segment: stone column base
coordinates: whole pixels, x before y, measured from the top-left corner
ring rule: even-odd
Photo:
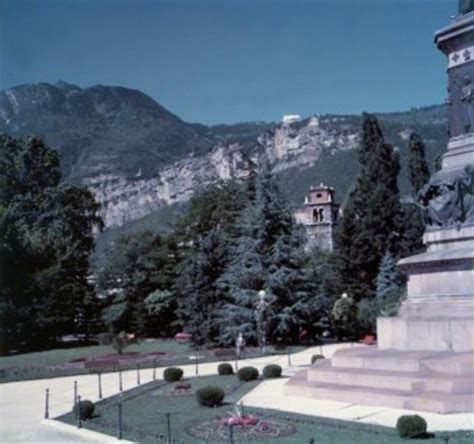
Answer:
[[[414,351],[426,350],[433,351],[447,351],[464,352],[474,350],[474,317],[456,318],[448,317],[426,318],[415,318],[394,317],[390,318],[377,318],[377,343],[379,349],[409,350]]]

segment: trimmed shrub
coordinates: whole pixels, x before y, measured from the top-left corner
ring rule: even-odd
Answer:
[[[400,437],[405,438],[413,438],[422,437],[427,434],[427,424],[424,418],[418,415],[404,415],[398,418],[396,426],[397,431]]]
[[[93,402],[89,400],[82,400],[74,406],[73,411],[74,415],[77,417],[78,411],[80,416],[81,420],[86,420],[91,419],[95,408],[95,406]]]
[[[234,373],[232,365],[228,363],[220,363],[218,367],[218,374],[221,375],[231,375]]]
[[[321,359],[325,359],[323,355],[319,354],[318,354],[311,356],[311,364],[314,364],[317,360]]]
[[[164,379],[168,382],[175,382],[181,380],[181,379],[183,375],[183,370],[179,368],[175,367],[169,367],[164,370]]]
[[[263,373],[264,378],[277,378],[281,377],[282,373],[282,367],[278,365],[274,364],[270,364],[266,366],[265,366],[262,373]]]
[[[196,397],[198,402],[201,406],[212,407],[221,405],[225,395],[225,392],[221,388],[217,387],[210,386],[206,386],[201,388],[196,391]]]
[[[249,381],[254,380],[258,378],[259,374],[258,370],[254,367],[249,366],[247,367],[242,367],[242,368],[238,370],[237,375],[238,379],[242,381]]]

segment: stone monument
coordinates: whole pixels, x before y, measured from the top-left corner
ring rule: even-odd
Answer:
[[[430,181],[420,192],[418,199],[426,220],[426,230],[423,238],[426,252],[400,260],[399,267],[408,275],[407,298],[402,304],[398,316],[377,319],[377,347],[354,348],[338,351],[331,360],[323,360],[306,371],[298,373],[286,386],[286,394],[323,398],[355,403],[443,413],[474,412],[474,119],[474,0],[460,0],[458,17],[448,26],[435,33],[435,43],[448,59],[448,124],[449,140],[447,150],[442,158],[442,168],[431,177]]]

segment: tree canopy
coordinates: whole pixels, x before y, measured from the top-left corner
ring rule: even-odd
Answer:
[[[0,257],[1,264],[0,311],[1,346],[3,350],[21,347],[42,347],[64,334],[81,332],[87,334],[92,334],[97,326],[90,311],[96,300],[92,297],[93,287],[88,281],[89,267],[88,258],[94,247],[93,230],[102,228],[102,221],[99,215],[99,205],[87,189],[61,183],[58,153],[45,145],[41,139],[33,138],[19,141],[2,134],[0,141]]]

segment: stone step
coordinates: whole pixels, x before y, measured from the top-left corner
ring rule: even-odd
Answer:
[[[304,376],[298,374],[299,378],[290,380],[285,386],[285,395],[307,397],[319,399],[327,399],[354,404],[379,406],[403,409],[428,411],[440,413],[453,413],[471,411],[474,407],[474,397],[471,395],[458,395],[439,393],[415,393],[408,391],[392,389],[392,390],[338,384],[320,383],[312,382],[304,379]]]
[[[421,392],[425,391],[445,393],[474,393],[474,380],[473,375],[458,377],[448,377],[445,375],[434,374],[430,372],[417,372],[413,373],[353,368],[340,368],[331,366],[330,360],[320,361],[308,370],[307,375],[307,380],[311,382],[350,385],[361,387],[370,387],[390,390],[396,387],[400,390],[405,390],[413,392]]]
[[[327,399],[354,404],[377,405],[382,405],[388,407],[404,409],[406,400],[409,396],[408,392],[393,390],[389,392],[385,390],[354,386],[311,382],[306,380],[296,381],[292,379],[285,386],[285,394],[292,396],[300,396],[321,399]]]
[[[406,400],[405,408],[409,410],[415,410],[428,411],[440,413],[451,413],[474,412],[474,396],[471,394],[460,394],[454,395],[434,393],[423,393],[423,395],[421,396]]]
[[[432,355],[434,353],[418,352],[406,352],[402,353],[392,350],[387,350],[381,351],[374,348],[371,350],[344,349],[339,351],[332,357],[331,361],[333,367],[366,369],[415,373],[423,370],[422,360]]]
[[[460,376],[466,375],[467,376],[474,376],[474,354],[470,352],[465,353],[447,354],[431,358],[425,359],[422,364],[428,369],[435,372],[451,375]]]
[[[333,367],[328,359],[326,362],[321,362],[309,369],[307,373],[307,380],[313,382],[334,384],[351,385],[361,387],[368,387],[384,389],[392,389],[396,387],[401,390],[405,390],[409,391],[416,390],[420,390],[423,377],[419,372],[403,372],[341,367]]]

